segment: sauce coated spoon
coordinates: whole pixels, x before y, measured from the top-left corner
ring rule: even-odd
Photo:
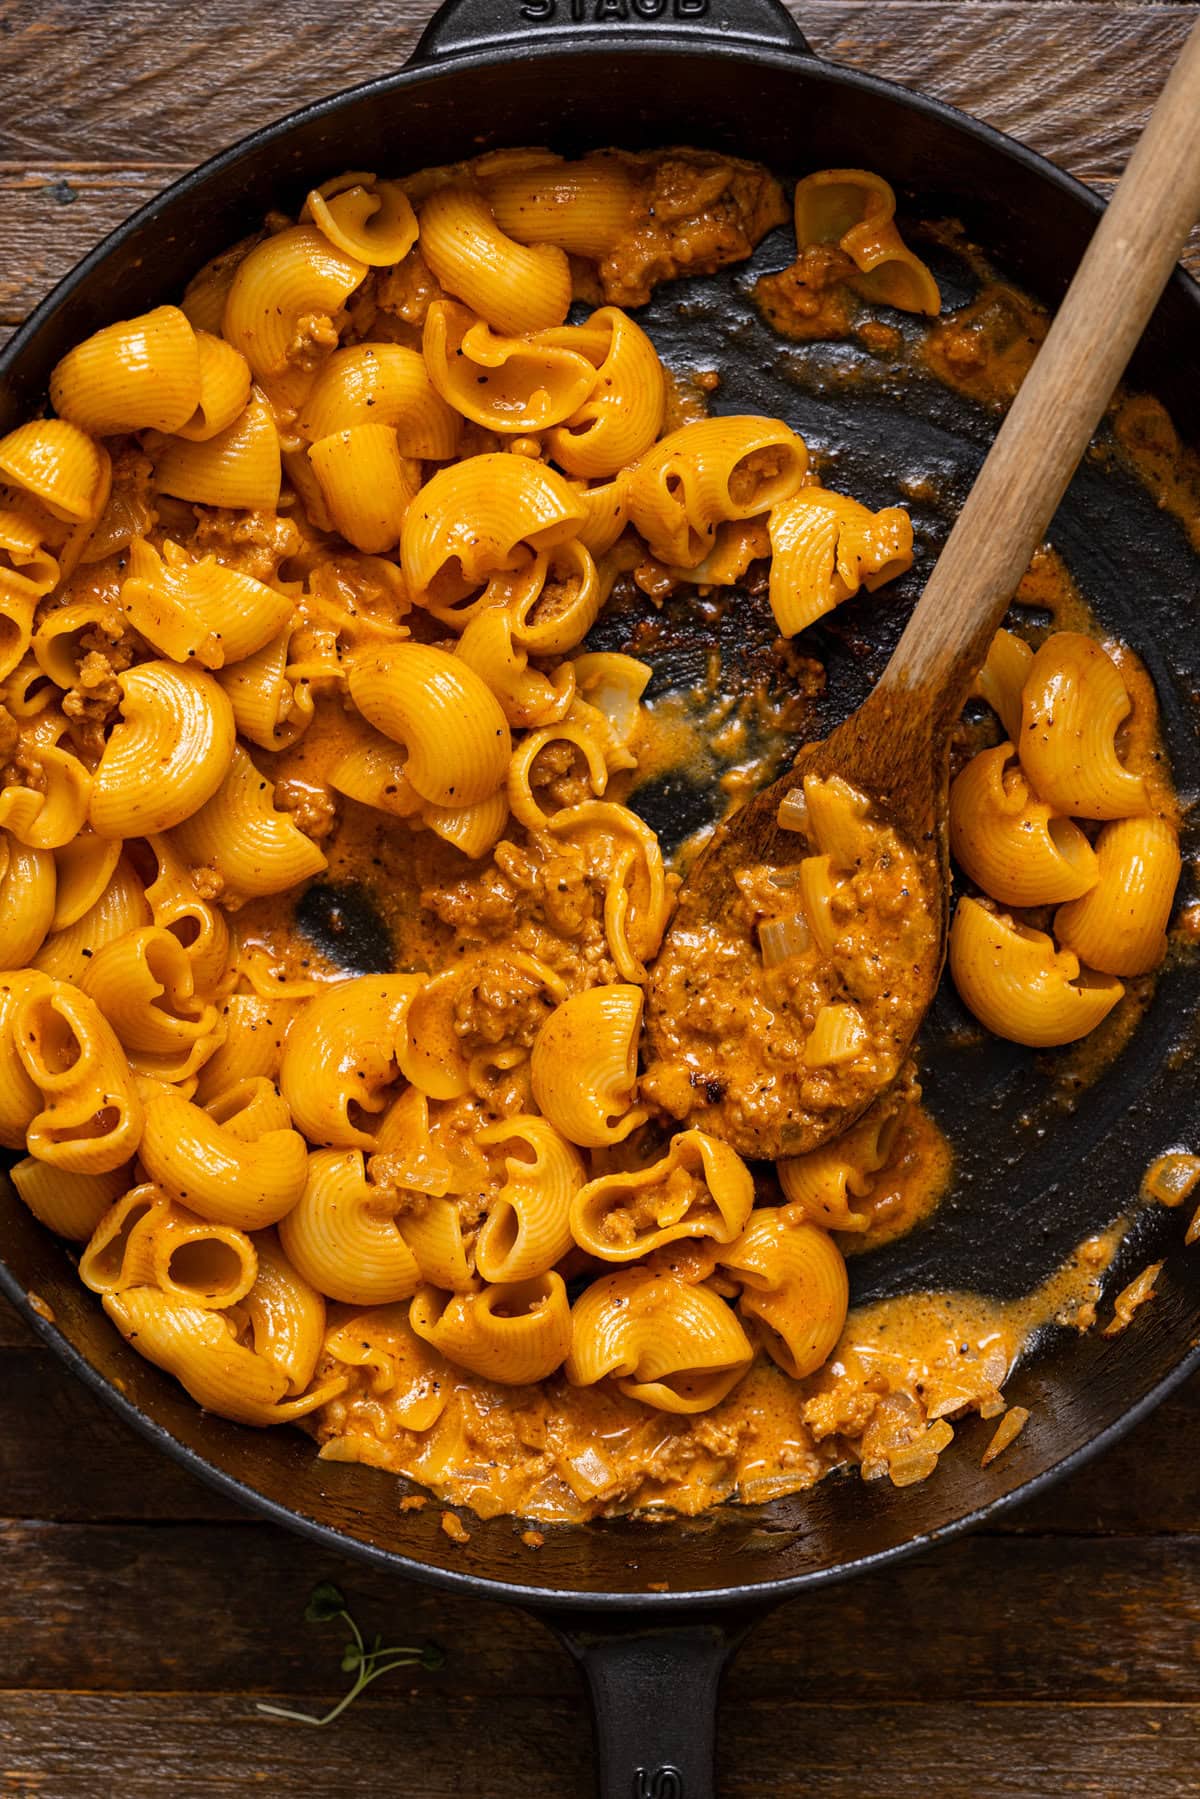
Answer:
[[[888,665],[869,699],[824,741],[804,747],[791,770],[720,827],[686,879],[647,994],[648,1090],[670,1110],[729,1142],[744,1155],[768,1158],[805,1153],[848,1127],[892,1080],[933,997],[946,954],[950,884],[947,821],[950,740],[964,703],[1009,602],[1080,461],[1200,212],[1200,24],[1194,27],[1030,370],[1017,394]],[[896,965],[889,969],[887,1029],[874,1065],[839,1083],[836,1067],[815,1080],[803,1063],[772,1056],[744,1021],[772,1005],[757,944],[724,938],[725,921],[738,916],[747,880],[794,866],[810,852],[800,831],[779,826],[779,805],[809,778],[841,777],[897,835],[915,879],[913,930],[881,947]]]

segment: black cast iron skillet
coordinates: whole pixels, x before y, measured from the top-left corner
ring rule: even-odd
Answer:
[[[299,1433],[252,1431],[205,1414],[122,1342],[77,1279],[70,1254],[35,1223],[0,1176],[0,1286],[65,1364],[148,1438],[230,1497],[376,1569],[526,1605],[554,1624],[588,1673],[597,1707],[600,1786],[611,1799],[699,1799],[712,1792],[712,1723],[719,1670],[745,1624],[785,1597],[916,1551],[1015,1503],[1114,1439],[1200,1363],[1200,1264],[1183,1253],[1179,1215],[1142,1211],[1112,1273],[1113,1290],[1155,1254],[1167,1257],[1155,1300],[1120,1340],[1052,1331],[1007,1389],[1033,1413],[1026,1430],[993,1468],[978,1467],[990,1426],[968,1421],[931,1481],[902,1492],[846,1476],[798,1498],[691,1521],[619,1521],[551,1530],[536,1557],[520,1543],[514,1520],[470,1521],[470,1543],[453,1546],[439,1528],[437,1507],[399,1513],[396,1484],[382,1473],[320,1462]],[[350,165],[400,172],[506,145],[546,142],[563,151],[693,142],[763,160],[783,175],[831,165],[869,166],[891,179],[915,216],[956,215],[1004,273],[1052,305],[1063,293],[1100,209],[1093,194],[1020,146],[944,106],[816,59],[775,0],[447,0],[405,70],[294,114],[191,173],[122,226],[63,282],[0,356],[0,430],[41,404],[54,360],[97,326],[173,297],[202,261],[246,233],[270,205],[296,206],[311,183]],[[956,1285],[1003,1298],[1031,1290],[1077,1242],[1131,1205],[1145,1163],[1171,1145],[1196,1142],[1200,1094],[1190,1040],[1200,989],[1194,964],[1171,968],[1126,1054],[1070,1108],[1023,1050],[964,1039],[965,1015],[944,991],[928,1028],[927,1097],[957,1150],[955,1187],[928,1227],[851,1265],[855,1299]],[[879,671],[995,424],[919,373],[899,381],[852,346],[791,347],[770,335],[747,298],[747,270],[659,291],[645,319],[670,362],[725,371],[720,407],[783,414],[828,461],[831,479],[877,504],[895,499],[902,480],[926,481],[913,507],[920,557],[899,596],[852,603],[821,635],[830,678],[820,729],[857,704]],[[1089,462],[1071,487],[1052,534],[1106,625],[1130,639],[1151,666],[1181,793],[1200,787],[1192,711],[1199,563],[1180,528],[1127,474]],[[1131,379],[1164,399],[1184,433],[1200,439],[1200,291],[1180,274],[1162,299]],[[711,793],[685,777],[645,789],[633,799],[671,842],[712,812]],[[704,666],[706,632],[682,618],[655,683],[684,684]],[[718,627],[730,681],[762,636],[763,620],[749,599]],[[960,258],[930,251],[951,306],[969,299],[974,280]],[[754,269],[782,268],[791,258],[785,231],[760,247]]]

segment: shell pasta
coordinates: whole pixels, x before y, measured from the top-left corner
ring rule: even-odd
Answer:
[[[19,1201],[74,1247],[80,1280],[124,1339],[206,1408],[246,1428],[302,1423],[326,1458],[380,1465],[481,1511],[560,1520],[794,1493],[849,1461],[882,1472],[867,1434],[894,1398],[880,1358],[858,1379],[845,1255],[881,1240],[923,1179],[945,1181],[951,1153],[922,1109],[913,1062],[895,1052],[887,1093],[838,1140],[771,1168],[746,1162],[705,1120],[737,1073],[748,1022],[721,995],[721,954],[699,947],[676,1009],[714,1045],[715,1073],[656,1066],[647,1027],[680,877],[653,825],[711,785],[733,809],[799,728],[792,704],[819,692],[826,633],[852,647],[929,544],[915,472],[865,500],[825,485],[830,441],[818,407],[810,462],[802,390],[784,418],[750,415],[721,394],[721,371],[668,368],[666,338],[631,315],[658,283],[744,261],[790,209],[768,171],[713,151],[601,152],[570,161],[539,149],[498,151],[449,168],[336,172],[193,277],[177,303],[102,322],[53,369],[46,412],[0,437],[0,1136]],[[990,1033],[1043,1050],[1073,1042],[1102,1023],[1162,961],[1181,861],[1174,798],[1154,748],[1154,701],[1129,652],[1078,631],[998,632],[954,764],[949,836],[961,883],[948,963],[964,1004]],[[857,894],[873,884],[877,943],[917,911],[864,801],[835,776],[796,794],[815,852],[741,890],[755,953],[809,1009],[796,1077],[819,1090],[870,1059],[872,944],[849,930]],[[797,267],[831,270],[860,305],[936,316],[938,283],[899,234],[889,185],[865,170],[809,172],[794,194]],[[751,705],[722,687],[721,656],[752,606],[766,632],[753,655],[786,677],[787,703],[758,671]],[[661,691],[654,651],[670,639],[690,654],[689,693]],[[862,991],[805,975],[819,957],[860,973]],[[905,1393],[915,1442],[950,1427]]]

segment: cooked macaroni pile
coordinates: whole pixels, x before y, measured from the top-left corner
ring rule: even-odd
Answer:
[[[0,987],[0,1142],[18,1153],[11,1180],[38,1219],[80,1245],[79,1273],[123,1335],[210,1409],[251,1426],[308,1418],[327,1456],[378,1462],[485,1509],[566,1518],[653,1502],[688,1508],[800,1489],[848,1458],[900,1480],[929,1470],[957,1409],[998,1409],[1007,1360],[989,1326],[965,1353],[960,1317],[924,1345],[923,1405],[912,1375],[847,1349],[845,1243],[922,1205],[947,1163],[910,1070],[844,1140],[779,1166],[775,1189],[693,1118],[714,1095],[680,1070],[638,1068],[644,988],[671,909],[675,878],[627,798],[646,726],[644,662],[582,648],[617,579],[634,571],[646,591],[731,587],[769,557],[769,601],[785,638],[911,566],[911,523],[821,486],[800,436],[781,419],[720,415],[674,422],[668,373],[632,315],[658,281],[743,259],[787,211],[769,174],[729,159],[685,151],[650,156],[505,153],[399,182],[346,174],[200,272],[181,302],[98,330],[54,369],[50,412],[0,439]],[[1179,864],[1171,792],[1142,738],[1118,740],[1131,701],[1119,666],[1091,637],[1057,633],[1037,648],[1001,632],[981,683],[1010,740],[967,761],[953,787],[953,851],[978,893],[959,902],[950,955],[962,998],[989,1029],[1031,1045],[1063,1044],[1088,1032],[1159,957]],[[786,1044],[814,1081],[865,1072],[878,1047],[864,916],[902,935],[905,890],[853,796],[809,795],[815,849],[793,884],[746,885],[744,926],[797,1003]],[[937,284],[897,235],[888,186],[862,171],[826,171],[796,190],[797,263],[776,280],[794,317],[835,324],[879,303],[936,316]],[[395,931],[384,972],[355,974],[318,952],[303,928],[306,895],[368,885]],[[737,1087],[737,992],[702,955],[679,1005],[722,1052],[712,1078]]]

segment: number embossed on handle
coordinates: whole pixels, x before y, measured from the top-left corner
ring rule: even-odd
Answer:
[[[640,1766],[635,1772],[634,1787],[634,1799],[684,1799],[684,1790],[682,1774],[678,1768],[670,1764],[665,1764],[651,1770]]]
[[[661,18],[694,19],[705,17],[709,13],[710,0],[522,0],[518,10],[522,19],[538,24],[627,22],[631,20],[652,20]],[[665,1789],[666,1799],[675,1799],[674,1789]],[[655,1792],[650,1799],[660,1799]]]

